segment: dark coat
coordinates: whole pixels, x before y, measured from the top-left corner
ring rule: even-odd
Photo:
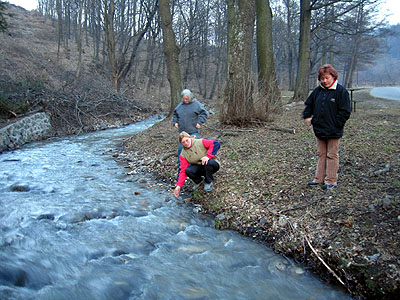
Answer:
[[[336,88],[326,89],[320,86],[314,89],[305,102],[305,108],[303,112],[303,117],[304,119],[312,117],[311,124],[312,124],[315,136],[321,139],[334,138],[341,138],[343,135],[343,129],[346,122],[349,118],[351,113],[351,105],[348,91],[341,85],[337,83]]]

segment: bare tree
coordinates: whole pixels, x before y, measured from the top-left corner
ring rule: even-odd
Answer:
[[[383,0],[253,0],[246,1],[208,0],[169,0],[169,19],[162,36],[156,33],[163,20],[157,15],[157,0],[38,0],[39,8],[44,15],[52,17],[57,30],[58,56],[63,44],[68,58],[71,53],[69,43],[72,38],[78,47],[77,62],[81,61],[79,54],[83,55],[83,43],[86,36],[86,46],[93,46],[92,53],[97,69],[103,65],[104,71],[111,76],[114,88],[117,92],[130,73],[129,85],[137,84],[136,78],[147,85],[147,91],[158,82],[162,84],[168,79],[173,87],[171,98],[171,111],[180,100],[179,93],[183,86],[182,81],[204,98],[212,98],[225,92],[224,116],[231,115],[234,121],[226,121],[239,124],[244,120],[254,118],[254,113],[270,111],[272,101],[280,98],[268,90],[278,91],[277,86],[295,91],[294,101],[304,100],[308,93],[318,65],[329,62],[340,68],[347,86],[351,86],[355,72],[371,61],[373,54],[378,53],[370,46],[379,47],[381,29],[365,9],[367,5],[376,4]],[[246,47],[240,48],[235,36],[242,26],[250,29],[241,38],[246,40]],[[241,19],[242,24],[236,24],[247,7],[258,5],[250,19]],[[237,102],[232,101],[232,89],[239,96],[239,86],[250,95]],[[257,15],[257,55],[254,47],[255,43],[251,24]],[[363,18],[357,17],[356,8],[363,5]],[[165,35],[169,29],[174,34],[172,40]],[[235,9],[228,18],[228,4]],[[238,112],[234,114],[228,113],[236,104]],[[254,91],[257,72],[258,67],[258,90]],[[136,60],[138,53],[143,50],[143,59]],[[142,40],[146,40],[147,47],[138,47]],[[160,55],[163,46],[167,56]],[[257,107],[260,103],[265,104],[262,110]],[[79,75],[80,68],[78,63],[76,75]],[[241,81],[235,71],[242,74]],[[266,114],[257,118],[269,118]],[[228,37],[228,19],[229,23],[229,42]]]
[[[293,97],[295,101],[303,100],[307,98],[309,90],[308,80],[309,74],[310,51],[311,39],[311,7],[310,0],[300,0],[300,36],[299,51],[298,66],[297,71],[295,92]]]
[[[124,6],[119,6],[119,15],[116,15],[116,8],[114,0],[103,0],[104,8],[104,31],[107,48],[108,59],[112,76],[113,85],[116,92],[120,91],[121,80],[124,79],[130,70],[137,53],[138,48],[145,34],[150,27],[158,7],[158,1],[149,1],[141,0],[139,5],[141,20],[141,22],[133,22],[125,23],[124,16],[125,10]]]
[[[82,45],[82,13],[84,6],[85,8],[86,0],[79,0],[77,1],[78,7],[78,30],[77,34],[78,36],[77,40],[78,52],[78,63],[75,75],[75,80],[76,80],[80,77],[82,66],[82,50],[83,52]]]
[[[0,1],[0,32],[2,32],[6,30],[7,28],[7,22],[4,16],[8,14],[5,13],[6,7],[6,2]]]
[[[106,44],[107,44],[108,58],[112,75],[112,79],[114,88],[118,91],[119,89],[119,83],[118,72],[116,62],[116,45],[115,36],[114,25],[115,5],[114,0],[110,0],[109,4],[107,0],[103,0],[104,8],[104,28]]]
[[[170,113],[172,113],[174,109],[180,100],[180,93],[182,89],[182,85],[181,74],[179,66],[179,56],[180,50],[176,43],[175,34],[172,27],[172,18],[170,9],[169,0],[159,0],[159,12],[161,19],[162,28],[163,36],[163,42],[164,50],[167,66],[167,74],[168,80],[170,84],[170,95],[171,99],[170,104]]]
[[[212,22],[209,24],[213,30],[211,32],[213,37],[213,41],[209,48],[209,53],[211,57],[211,64],[215,66],[215,70],[214,74],[210,73],[206,74],[206,78],[210,78],[210,74],[214,78],[210,81],[211,87],[208,96],[211,100],[216,93],[220,85],[222,85],[225,80],[226,69],[227,37],[227,18],[226,1],[216,1],[216,2],[213,8],[213,18],[211,18]]]
[[[372,62],[374,58],[385,50],[385,48],[382,44],[382,38],[390,32],[384,28],[385,23],[376,23],[372,22],[374,14],[377,14],[377,7],[373,4],[363,3],[354,10],[351,14],[347,14],[344,21],[345,27],[341,29],[343,38],[344,64],[344,84],[347,88],[351,88],[353,85],[353,80],[355,72],[361,65]]]
[[[257,34],[257,52],[258,74],[258,86],[260,95],[263,105],[263,109],[258,110],[260,120],[261,119],[270,119],[272,113],[279,111],[281,105],[280,98],[280,91],[277,83],[274,62],[274,56],[272,34],[272,12],[270,6],[269,0],[256,0]]]
[[[323,19],[315,25],[314,30],[321,28],[325,24],[335,21],[337,17],[347,14],[360,5],[368,0],[317,0],[313,1],[309,0],[300,0],[300,30],[299,53],[297,74],[295,91],[293,99],[295,101],[302,101],[307,98],[309,91],[309,77],[311,69],[311,61],[310,57],[311,45],[311,31],[312,11],[318,11],[326,7],[341,3],[340,8],[334,12],[337,14],[329,15],[329,19]]]
[[[296,55],[295,46],[296,46],[295,39],[295,34],[294,27],[296,15],[295,9],[297,8],[296,4],[291,0],[284,0],[284,4],[287,10],[286,27],[285,37],[286,37],[287,64],[288,82],[288,89],[292,92],[295,88],[295,83],[294,76],[295,72],[294,63]]]
[[[57,32],[57,45],[58,43],[57,52],[57,58],[59,58],[61,43],[63,40],[63,27],[62,8],[62,0],[56,0],[57,19],[58,23]]]
[[[255,0],[237,0],[228,0],[228,19],[227,80],[224,95],[224,99],[225,103],[221,115],[222,122],[241,126],[254,119],[254,113],[253,94],[254,86],[251,69],[252,63],[252,50],[254,30],[255,10]]]

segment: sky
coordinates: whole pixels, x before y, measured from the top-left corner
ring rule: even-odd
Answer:
[[[398,0],[386,0],[386,3],[382,5],[382,6],[381,10],[383,14],[390,14],[387,19],[388,20],[390,25],[395,25],[400,23],[400,1]]]
[[[387,19],[388,20],[390,25],[400,24],[400,0],[383,0],[384,4],[381,4],[381,9],[382,15],[386,15],[390,14]],[[31,10],[36,9],[37,5],[37,0],[5,0],[13,4],[14,4],[18,5],[28,10]]]
[[[17,5],[22,7],[26,9],[27,10],[32,10],[37,8],[37,0],[3,0],[8,2],[10,2],[9,3]]]

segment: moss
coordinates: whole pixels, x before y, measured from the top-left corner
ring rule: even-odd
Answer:
[[[367,288],[372,291],[376,290],[376,285],[374,280],[369,278],[370,279],[366,279],[365,283],[366,283]]]

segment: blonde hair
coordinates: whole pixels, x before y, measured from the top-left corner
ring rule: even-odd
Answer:
[[[185,136],[186,137],[194,139],[197,137],[193,135],[192,136],[187,133],[188,132],[182,131],[179,135],[179,140],[180,144],[182,140]]]

